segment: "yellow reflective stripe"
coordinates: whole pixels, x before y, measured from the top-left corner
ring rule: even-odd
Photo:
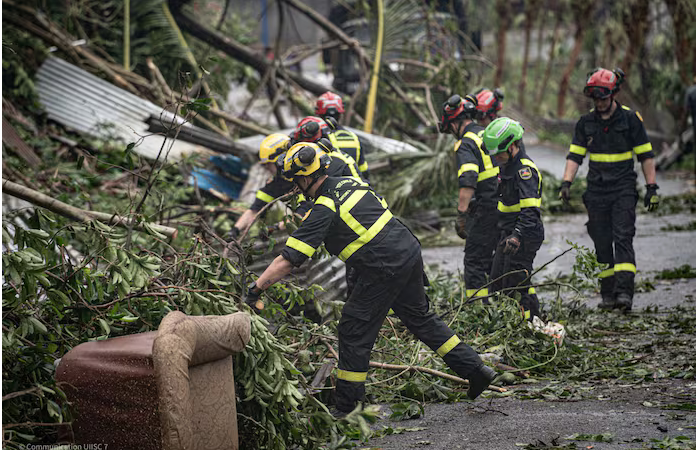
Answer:
[[[630,110],[630,108],[624,105],[621,105],[622,109],[625,110]]]
[[[355,372],[338,369],[336,375],[338,380],[343,380],[351,382],[365,382],[367,377],[367,372]]]
[[[365,162],[359,166],[360,171],[364,172],[368,170],[368,164],[369,163]]]
[[[587,148],[578,145],[572,144],[571,144],[569,148],[570,153],[579,154],[577,155],[585,156],[587,152]]]
[[[330,153],[330,155],[341,160],[346,163],[350,169],[353,178],[358,180],[362,180],[356,169],[355,160],[349,156],[339,151]]]
[[[458,345],[462,341],[456,336],[458,335],[454,335],[450,338],[435,351],[439,356],[443,357]]]
[[[525,312],[524,310],[524,316],[526,320],[530,319],[531,315],[530,310],[526,310]]]
[[[345,261],[363,246],[369,242],[380,232],[393,216],[389,210],[386,210],[372,226],[355,240],[347,246],[340,252],[339,257],[342,261]]]
[[[334,212],[336,212],[336,208],[335,204],[333,200],[325,196],[320,196],[315,202],[315,204],[319,204],[325,206]]]
[[[528,198],[522,199],[519,203],[512,205],[506,205],[499,200],[497,207],[498,211],[505,213],[519,212],[522,208],[533,207],[541,207],[541,198]]]
[[[652,147],[650,141],[646,143],[638,146],[633,147],[633,150],[636,155],[647,152],[652,150]]]
[[[636,267],[634,264],[630,263],[618,263],[614,265],[614,270],[615,272],[626,271],[634,273],[636,273]]]
[[[610,154],[590,153],[590,161],[601,162],[617,162],[629,160],[633,159],[633,155],[632,151],[616,154]]]
[[[466,294],[468,297],[479,296],[488,296],[489,294],[488,289],[466,289]]]
[[[274,198],[261,190],[258,190],[256,194],[256,198],[266,203],[269,203],[274,200]]]
[[[540,207],[541,205],[541,198],[528,198],[520,200],[519,205],[521,208],[534,207]]]
[[[510,205],[506,205],[499,201],[497,207],[498,211],[505,213],[518,212],[519,212],[521,208],[519,204]]]
[[[358,190],[351,194],[347,200],[340,205],[340,217],[358,236],[362,235],[368,230],[358,222],[349,212],[369,191],[365,190],[361,191]]]
[[[311,246],[302,241],[290,236],[286,242],[286,246],[296,250],[300,252],[308,257],[312,257],[315,251],[315,249]]]
[[[614,270],[615,269],[611,268],[600,272],[597,276],[599,278],[606,278],[614,275]]]
[[[485,170],[480,173],[479,173],[477,181],[479,182],[497,176],[499,173],[499,167],[493,167]]]
[[[480,137],[476,134],[472,132],[468,132],[464,134],[464,137],[466,137],[472,140],[476,143],[479,148],[481,148],[483,141],[481,137]]]
[[[534,287],[530,287],[528,290],[528,294],[536,294],[536,291]]]
[[[471,163],[465,163],[459,168],[458,173],[458,177],[460,177],[464,172],[471,171],[478,172],[479,168],[477,164]]]

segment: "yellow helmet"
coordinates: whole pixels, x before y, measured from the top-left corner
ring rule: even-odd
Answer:
[[[330,156],[325,152],[315,143],[300,142],[293,145],[287,152],[283,160],[282,175],[286,180],[291,180],[296,176],[308,176],[316,179],[325,174],[326,170],[329,166],[331,161]]]
[[[274,163],[278,156],[287,150],[290,139],[288,136],[280,133],[275,133],[265,137],[261,143],[259,149],[260,162],[264,164],[267,163]]]

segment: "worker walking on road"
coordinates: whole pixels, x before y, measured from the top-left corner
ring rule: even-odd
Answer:
[[[590,73],[584,91],[585,96],[593,99],[594,109],[580,118],[576,126],[566,163],[565,170],[559,196],[565,201],[570,200],[570,187],[586,154],[590,155],[589,171],[587,177],[587,189],[582,198],[588,212],[587,231],[594,242],[598,262],[609,265],[607,269],[600,273],[602,302],[597,307],[607,310],[619,308],[627,312],[632,308],[636,270],[633,242],[635,231],[635,209],[638,199],[636,187],[637,174],[634,169],[634,156],[640,162],[646,182],[645,206],[650,212],[658,206],[659,200],[653,151],[646,132],[641,114],[619,103],[615,98],[624,79],[624,73],[618,69],[614,71],[599,68]]]
[[[259,153],[260,163],[271,176],[265,186],[258,190],[254,201],[249,208],[239,217],[230,233],[231,238],[236,239],[254,220],[259,211],[272,201],[292,191],[295,186],[291,181],[283,179],[277,172],[276,159],[286,152],[290,144],[291,140],[288,136],[278,133],[274,133],[264,138],[259,147]],[[311,204],[307,202],[301,197],[295,211],[296,214],[301,215],[305,214],[310,209]],[[279,224],[273,228],[280,228]]]
[[[357,135],[353,132],[344,128],[339,124],[341,120],[341,115],[345,112],[342,99],[338,94],[328,91],[317,98],[315,112],[316,116],[323,118],[329,125],[331,129],[328,137],[334,147],[340,151],[350,156],[356,161],[362,176],[365,180],[369,180],[369,168],[365,158],[365,149]]]
[[[474,400],[486,389],[495,376],[495,372],[483,364],[478,354],[458,337],[451,329],[430,310],[424,287],[424,275],[420,244],[408,229],[394,217],[384,200],[374,192],[368,184],[349,177],[329,177],[325,172],[330,164],[330,157],[315,144],[299,143],[291,147],[284,159],[284,176],[291,179],[314,203],[310,213],[289,238],[282,252],[249,288],[245,301],[250,305],[257,305],[261,292],[285,276],[313,255],[322,242],[328,251],[356,269],[359,275],[357,285],[343,308],[338,326],[339,356],[337,375],[337,416],[343,416],[353,410],[358,402],[363,402],[371,350],[387,313],[391,307],[409,330],[434,351],[461,377],[470,380],[468,396]]]
[[[507,294],[514,292],[520,292],[520,303],[527,319],[540,315],[538,299],[534,287],[530,287],[534,259],[544,239],[544,229],[540,214],[542,185],[542,178],[538,168],[526,153],[522,140],[524,129],[518,122],[506,117],[495,119],[484,131],[483,140],[493,159],[500,167],[500,181],[498,189],[498,227],[500,234],[500,241],[495,252],[491,276],[493,280],[503,277],[494,284],[497,290],[505,290]],[[517,271],[509,275],[503,275]]]
[[[481,135],[484,129],[473,121],[477,106],[474,97],[462,98],[455,94],[443,104],[439,129],[443,133],[450,133],[457,139],[454,148],[457,164],[457,177],[459,185],[459,195],[457,211],[456,233],[465,240],[464,259],[464,277],[467,296],[488,296],[488,288],[479,289],[487,284],[487,278],[491,268],[494,251],[498,242],[499,233],[497,227],[497,197],[498,167],[493,166],[490,156],[483,151]]]

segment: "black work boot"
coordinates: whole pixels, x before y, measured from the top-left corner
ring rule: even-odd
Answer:
[[[468,397],[473,400],[477,398],[490,384],[497,375],[495,371],[486,365],[483,365],[477,369],[469,378],[470,385],[467,394]]]
[[[615,298],[612,296],[604,295],[602,298],[602,302],[597,305],[598,308],[603,310],[610,311],[616,308],[617,306]]]
[[[630,295],[623,293],[617,295],[615,304],[615,308],[619,308],[624,312],[629,312],[632,308],[633,299]]]

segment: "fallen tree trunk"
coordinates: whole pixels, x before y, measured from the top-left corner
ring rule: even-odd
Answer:
[[[124,228],[132,228],[141,231],[148,231],[145,223],[138,223],[132,219],[115,214],[106,213],[81,209],[67,204],[44,194],[13,182],[3,178],[2,183],[3,193],[19,198],[63,216],[81,222],[89,222],[93,220],[97,220]],[[176,238],[178,233],[178,229],[154,223],[147,223],[149,228],[158,232],[166,235],[172,239]]]
[[[248,47],[204,26],[186,14],[181,11],[182,0],[169,0],[169,6],[176,21],[181,28],[188,33],[217,49],[222,51],[230,56],[255,69],[262,75],[268,70],[270,63],[262,57],[256,54]],[[320,95],[328,90],[328,87],[321,85],[298,74],[290,72],[287,75],[300,86],[304,89],[316,95]],[[280,70],[276,70],[276,77],[283,78]]]

